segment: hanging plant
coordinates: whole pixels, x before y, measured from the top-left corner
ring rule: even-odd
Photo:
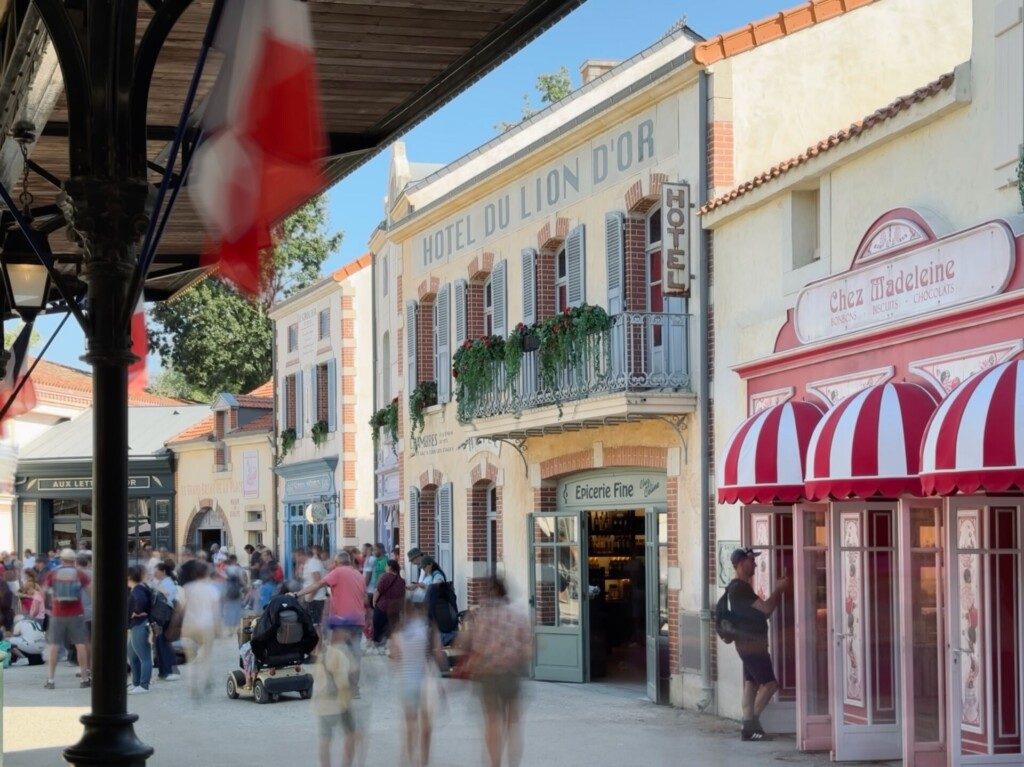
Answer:
[[[513,330],[506,340],[504,348],[504,355],[506,382],[509,387],[514,389],[522,366],[522,361],[524,354],[535,341],[535,337],[531,329],[521,321]]]
[[[327,421],[324,420],[320,420],[312,425],[311,432],[312,440],[315,446],[319,448],[321,446],[327,441],[329,432],[329,425]]]
[[[421,383],[414,389],[409,398],[411,429],[411,436],[414,441],[418,433],[422,433],[424,426],[424,409],[437,404],[437,384],[433,381],[426,381]]]
[[[453,355],[452,374],[456,382],[457,418],[462,422],[469,420],[479,400],[494,384],[494,363],[505,359],[507,345],[505,339],[492,335],[471,341],[467,339]]]
[[[397,447],[398,435],[398,399],[396,396],[388,405],[377,410],[371,417],[369,424],[372,430],[372,435],[375,447],[379,446],[380,434],[380,429],[385,429],[388,436],[393,445]]]
[[[294,447],[297,438],[297,434],[295,428],[286,428],[280,433],[281,447],[281,458],[285,457]]]
[[[602,307],[585,304],[577,307],[571,307],[540,324],[536,330],[539,343],[539,366],[542,385],[557,395],[557,380],[560,373],[567,369],[578,368],[583,360],[585,351],[597,349],[600,341],[599,334],[611,328],[611,321],[607,313]],[[595,369],[600,369],[600,359],[593,354]]]

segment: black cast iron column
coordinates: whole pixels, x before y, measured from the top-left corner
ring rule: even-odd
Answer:
[[[133,726],[138,716],[127,713],[126,671],[128,510],[128,414],[127,369],[132,361],[130,331],[124,319],[130,281],[135,268],[138,244],[146,226],[145,208],[148,190],[144,181],[71,178],[66,182],[63,203],[66,217],[81,240],[85,255],[83,278],[87,284],[89,302],[86,361],[93,367],[93,487],[94,563],[92,636],[93,660],[92,711],[81,718],[85,730],[80,741],[63,752],[66,760],[76,767],[142,767],[153,751],[136,737]]]

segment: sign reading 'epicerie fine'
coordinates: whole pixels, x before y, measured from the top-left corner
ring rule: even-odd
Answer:
[[[557,500],[560,507],[580,507],[588,509],[601,508],[616,508],[629,509],[652,504],[663,504],[666,499],[666,479],[664,474],[604,474],[596,476],[588,476],[565,479],[558,483]]]
[[[795,315],[797,337],[806,344],[928,314],[998,294],[1005,288],[1014,266],[1014,241],[1004,225],[993,222],[955,234],[909,252],[820,281],[805,288],[798,297]]]

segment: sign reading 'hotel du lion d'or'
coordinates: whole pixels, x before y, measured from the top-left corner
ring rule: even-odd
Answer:
[[[852,270],[806,286],[798,297],[795,314],[796,333],[802,343],[813,343],[959,306],[998,294],[1006,287],[1014,266],[1014,239],[1006,226],[998,222],[992,222],[887,256],[868,247]],[[878,236],[889,236],[884,229]]]

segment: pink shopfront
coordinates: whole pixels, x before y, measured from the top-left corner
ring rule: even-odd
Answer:
[[[767,594],[782,571],[792,574],[793,591],[772,622],[772,648],[781,689],[774,707],[795,717],[799,748],[832,751],[836,760],[899,759],[918,765],[1024,765],[1024,260],[1024,220],[994,220],[952,233],[917,210],[897,209],[879,218],[864,236],[848,270],[804,287],[779,333],[771,356],[736,367],[748,390],[748,418],[737,428],[719,459],[719,501],[742,505],[744,543],[764,551],[755,589]]]

